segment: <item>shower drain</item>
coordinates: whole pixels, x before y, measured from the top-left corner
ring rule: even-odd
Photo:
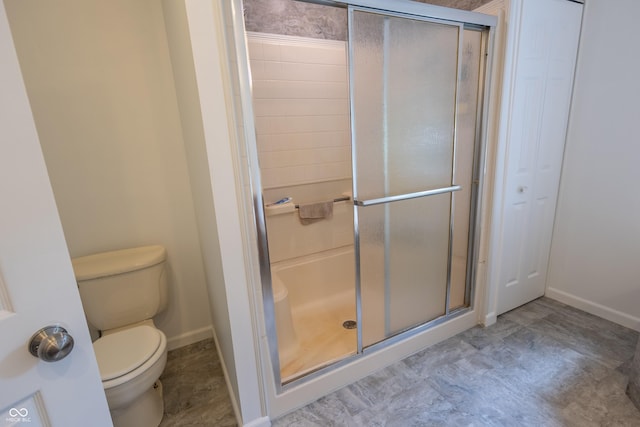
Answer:
[[[343,322],[342,326],[346,329],[355,329],[357,326],[357,322],[353,320],[348,320],[344,322]]]

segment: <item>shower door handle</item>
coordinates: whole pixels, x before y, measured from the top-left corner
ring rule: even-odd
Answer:
[[[458,191],[463,188],[459,185],[455,185],[453,186],[436,189],[399,195],[373,199],[363,200],[358,200],[354,199],[354,205],[364,207],[392,202],[417,198],[452,192]]]

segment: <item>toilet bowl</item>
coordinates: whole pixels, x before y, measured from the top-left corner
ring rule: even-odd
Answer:
[[[293,322],[287,289],[276,273],[273,275],[272,286],[274,302],[275,319],[277,335],[279,356],[280,366],[282,367],[294,360],[299,349],[299,343]]]
[[[159,425],[164,409],[161,385],[158,379],[165,368],[167,356],[166,336],[159,329],[146,325],[137,326],[104,336],[94,342],[94,348],[105,393],[114,424],[118,426],[136,426]]]
[[[156,427],[160,424],[164,410],[162,387],[159,378],[166,366],[167,354],[167,339],[163,332],[155,327],[152,318],[166,307],[167,297],[165,266],[166,250],[160,246],[147,246],[90,255],[72,259],[73,266],[87,320],[100,331],[101,335],[93,344],[95,354],[114,427]]]

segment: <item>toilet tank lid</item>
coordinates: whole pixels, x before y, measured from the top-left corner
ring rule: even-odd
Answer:
[[[149,246],[145,246],[99,253],[75,258],[71,259],[75,275],[78,281],[94,279],[124,273],[149,267],[160,263],[164,261],[166,257],[166,251],[164,247],[159,245],[153,245]]]

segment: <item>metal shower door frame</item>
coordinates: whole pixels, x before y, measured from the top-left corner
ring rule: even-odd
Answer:
[[[477,107],[477,128],[475,144],[473,182],[476,188],[471,194],[472,221],[469,231],[470,241],[474,244],[469,247],[470,258],[468,264],[475,263],[477,257],[479,238],[480,212],[478,208],[482,191],[486,149],[486,137],[490,67],[495,29],[497,22],[495,17],[469,11],[458,10],[405,0],[298,0],[313,3],[352,8],[369,12],[459,26],[463,29],[472,29],[483,31],[480,82]],[[358,344],[356,353],[287,382],[283,384],[280,373],[275,323],[274,318],[269,319],[269,313],[273,314],[273,298],[264,207],[260,202],[255,209],[263,298],[268,346],[272,361],[274,384],[278,394],[350,363],[364,356],[413,336],[436,325],[469,311],[469,307],[449,311],[449,304],[447,300],[447,315],[438,318],[401,332],[368,347],[362,348],[361,328],[358,326]],[[413,193],[405,198],[412,198],[457,191],[460,186],[453,185],[449,187]],[[260,171],[252,168],[251,179],[258,193],[254,194],[254,201],[262,201]],[[363,200],[357,200],[354,193],[354,210],[359,206],[369,206],[385,202],[387,198]],[[472,307],[472,298],[475,279],[468,273],[471,288],[467,287],[465,299]],[[358,305],[356,313],[361,314],[361,309]],[[356,292],[359,304],[359,288]],[[351,76],[351,63],[348,69]],[[361,319],[357,318],[359,326]]]

